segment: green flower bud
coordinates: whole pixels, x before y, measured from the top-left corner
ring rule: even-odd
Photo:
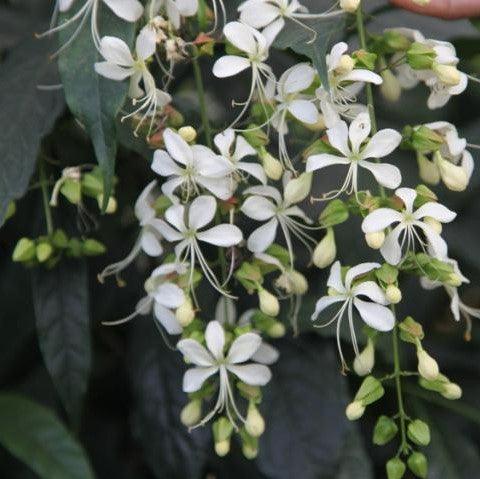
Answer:
[[[410,46],[412,42],[404,35],[396,31],[392,30],[386,30],[383,35],[383,39],[385,43],[391,50],[396,51],[406,51]]]
[[[373,232],[365,234],[365,238],[366,242],[370,248],[375,249],[379,249],[382,247],[385,240],[385,234],[383,230],[381,231]]]
[[[270,327],[267,331],[267,335],[272,338],[276,339],[285,336],[286,330],[284,324],[279,321],[275,321]]]
[[[384,394],[384,388],[379,380],[372,376],[367,376],[363,381],[360,387],[355,396],[355,401],[361,401],[362,405],[366,406],[376,401],[381,398]]]
[[[266,151],[260,156],[265,173],[267,177],[275,181],[279,180],[282,176],[284,170],[281,162]]]
[[[435,380],[439,374],[439,367],[437,362],[419,345],[417,348],[418,370],[419,374],[424,378],[430,381]]]
[[[265,430],[265,422],[263,418],[254,403],[251,401],[249,405],[245,424],[245,428],[249,435],[253,437],[258,437],[262,435]]]
[[[436,54],[434,50],[428,46],[422,43],[414,42],[409,48],[406,53],[407,59],[407,63],[415,70],[427,70],[432,68]]]
[[[116,212],[117,208],[117,203],[116,199],[112,196],[110,196],[108,200],[107,209],[106,207],[105,213],[108,214],[113,214]],[[99,209],[102,209],[104,197],[102,192],[102,194],[97,195],[97,201]]]
[[[278,316],[280,309],[280,305],[277,297],[262,287],[261,286],[258,292],[259,306],[260,310],[265,314],[269,316],[274,317]]]
[[[51,240],[51,241],[55,248],[59,249],[63,249],[67,248],[68,244],[68,238],[63,230],[59,229],[57,229],[53,234]]]
[[[28,238],[22,237],[17,243],[12,254],[12,260],[15,262],[26,262],[30,261],[34,259],[36,254],[36,247],[34,241]]]
[[[363,416],[363,415],[365,411],[365,406],[361,403],[363,402],[355,400],[348,405],[345,412],[347,418],[351,421],[357,420],[358,419]]]
[[[60,189],[61,194],[66,197],[69,202],[75,205],[79,204],[81,200],[81,182],[77,179],[69,178],[65,178]]]
[[[392,440],[396,435],[398,431],[398,427],[394,420],[386,416],[382,415],[378,419],[375,425],[373,435],[373,442],[375,445],[382,446],[386,444]]]
[[[418,477],[422,479],[426,479],[428,472],[428,463],[426,457],[422,453],[418,452],[413,452],[410,456],[407,461],[408,466],[411,471]]]
[[[333,228],[328,228],[327,233],[321,241],[317,245],[314,250],[312,258],[314,265],[321,269],[325,268],[331,265],[335,259],[337,252],[336,244],[335,239],[334,232]]]
[[[357,68],[362,68],[370,70],[375,70],[375,65],[377,58],[377,54],[361,49],[353,52],[352,56],[355,60]]]
[[[201,417],[201,410],[202,402],[199,398],[191,401],[184,406],[180,414],[180,418],[183,425],[187,427],[191,427],[195,425],[200,421]]]
[[[216,442],[215,443],[214,447],[215,451],[218,456],[223,457],[227,455],[230,451],[230,439],[224,439],[224,440]]]
[[[444,142],[444,138],[433,130],[429,128],[422,124],[421,126],[411,129],[411,136],[410,141],[412,146],[416,151],[423,152],[429,152],[438,150]]]
[[[48,260],[51,256],[53,252],[53,248],[52,248],[51,244],[45,241],[42,241],[37,244],[35,252],[36,254],[37,260],[41,263],[42,263]]]
[[[269,138],[267,134],[260,128],[258,128],[258,125],[250,124],[247,128],[242,134],[251,146],[256,149],[261,148],[259,154],[262,159],[262,154],[267,153],[264,147],[269,143]]]
[[[408,316],[399,324],[400,334],[400,339],[403,341],[415,344],[417,344],[417,340],[423,340],[424,336],[423,328],[421,324],[415,321],[412,317]]]
[[[417,445],[422,446],[427,446],[430,442],[431,439],[430,434],[429,426],[424,422],[418,419],[413,421],[408,425],[407,434],[411,441]]]
[[[250,435],[248,433],[246,430],[242,430],[240,434],[241,434],[242,444],[242,452],[245,457],[250,460],[254,459],[258,454],[258,438]]]
[[[106,249],[106,247],[100,242],[94,239],[89,238],[84,241],[82,247],[82,253],[86,256],[96,256],[105,253]]]
[[[349,210],[347,204],[341,200],[337,199],[329,202],[320,215],[319,220],[320,224],[326,228],[334,226],[342,223],[348,220],[349,216]]]
[[[398,458],[393,458],[388,461],[386,465],[387,479],[401,479],[404,475],[406,471],[406,466],[402,460]]]
[[[374,366],[375,360],[375,353],[374,344],[372,339],[368,338],[366,347],[364,349],[359,355],[355,357],[353,365],[354,370],[358,376],[365,376],[371,372]]]
[[[279,276],[275,282],[276,286],[281,288],[289,294],[294,294],[303,295],[307,292],[308,288],[308,283],[304,275],[294,270],[286,271]]]
[[[435,219],[436,218],[428,217],[424,217],[422,221],[426,224],[438,234],[440,235],[442,232],[443,226],[442,228],[442,223]]]

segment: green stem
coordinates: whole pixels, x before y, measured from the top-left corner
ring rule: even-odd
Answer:
[[[199,61],[195,50],[192,60],[193,69],[195,82],[199,101],[201,119],[203,128],[206,145],[210,148],[212,148],[212,136],[210,123],[208,118],[208,114],[206,104],[205,93]]]
[[[41,187],[43,207],[44,211],[47,230],[48,235],[52,235],[54,230],[52,214],[49,202],[49,198],[48,181],[46,176],[45,167],[45,162],[41,157],[39,160],[39,176],[40,180],[39,182]]]

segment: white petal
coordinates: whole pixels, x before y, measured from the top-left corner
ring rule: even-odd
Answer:
[[[185,207],[182,205],[176,204],[178,205],[173,205],[168,208],[165,213],[165,219],[173,226],[179,231],[182,232],[186,231],[186,226],[184,222],[185,212]]]
[[[395,191],[395,195],[401,199],[404,202],[406,211],[411,213],[413,210],[413,205],[417,195],[417,193],[414,189],[408,188],[400,188]]]
[[[228,297],[222,295],[219,299],[216,306],[215,311],[215,320],[222,324],[236,324],[237,313],[234,300]]]
[[[243,24],[239,22],[230,22],[225,25],[223,32],[228,41],[233,45],[240,50],[248,53],[254,55],[256,52],[257,45],[254,36],[252,32],[252,28],[247,25]]]
[[[235,339],[230,347],[227,357],[227,362],[232,364],[236,364],[244,362],[251,358],[258,349],[262,341],[261,337],[257,334],[253,333],[245,333]]]
[[[288,111],[296,118],[300,121],[307,124],[315,124],[318,120],[318,111],[312,101],[306,100],[295,100],[290,103],[288,107]]]
[[[266,3],[262,2],[257,2],[257,5],[252,5],[246,8],[241,9],[240,21],[254,28],[260,28],[264,27],[274,21],[279,15],[279,8],[271,4]]]
[[[246,140],[243,136],[237,136],[235,150],[233,155],[234,159],[238,161],[247,156],[256,156],[257,152]]]
[[[370,171],[374,176],[377,182],[381,185],[387,188],[392,189],[398,188],[401,183],[402,179],[401,172],[398,167],[390,164],[384,163],[379,163],[369,162],[364,160],[360,160],[358,165]]]
[[[182,169],[175,163],[168,153],[162,150],[156,150],[154,153],[153,161],[151,165],[152,170],[158,174],[162,176],[180,175],[182,173]]]
[[[467,87],[468,83],[468,79],[467,75],[462,72],[460,72],[460,82],[456,85],[453,86],[448,89],[449,94],[452,95],[457,95],[463,92]]]
[[[262,342],[257,350],[252,357],[252,361],[266,365],[270,365],[276,362],[279,358],[279,354],[278,350],[269,344],[264,342]]]
[[[447,258],[448,254],[448,248],[447,244],[443,238],[439,235],[429,226],[422,222],[418,222],[417,224],[423,231],[426,237],[428,242],[429,250],[430,254],[435,257],[442,260]]]
[[[402,138],[401,134],[392,129],[383,129],[376,133],[370,140],[361,153],[361,159],[372,158],[381,158],[388,155],[398,147]]]
[[[158,303],[155,303],[154,308],[154,315],[155,317],[170,335],[176,335],[181,334],[183,330],[182,326],[178,322],[174,313],[170,310]]]
[[[241,208],[242,213],[251,218],[258,221],[265,221],[271,218],[275,215],[275,207],[271,201],[261,196],[249,196],[244,202]]]
[[[352,162],[347,158],[342,157],[326,153],[322,153],[308,157],[306,167],[306,172],[310,172],[326,167],[334,165],[347,165]]]
[[[141,31],[136,40],[136,54],[139,59],[146,60],[152,56],[155,52],[156,48],[156,35],[153,29],[145,28],[141,30]],[[122,0],[120,1],[126,1]]]
[[[310,87],[315,77],[315,71],[308,63],[302,63],[294,66],[285,72],[279,80],[282,89],[285,94],[300,92]]]
[[[362,143],[369,135],[371,130],[371,126],[370,117],[368,113],[362,112],[354,119],[350,125],[349,130],[349,138],[351,143],[352,151],[357,154]]]
[[[157,224],[158,229],[164,238],[169,242],[174,242],[179,241],[183,239],[183,235],[181,234],[176,230],[172,228],[169,224],[164,221],[159,219],[156,224]]]
[[[348,157],[351,153],[348,144],[348,129],[347,124],[343,121],[339,121],[331,128],[327,129],[327,134],[330,144],[336,149],[341,152],[344,156]]]
[[[312,321],[316,320],[319,314],[327,308],[333,304],[341,302],[345,302],[345,297],[339,295],[335,296],[324,296],[319,299],[316,303],[315,310],[311,317]]]
[[[435,202],[428,202],[417,209],[414,213],[414,219],[420,219],[426,217],[431,217],[443,223],[448,223],[452,221],[456,218],[457,214],[446,207],[445,206]]]
[[[214,359],[207,349],[203,346],[197,341],[192,339],[181,339],[177,344],[177,348],[184,356],[188,361],[196,365],[206,367],[214,365]]]
[[[330,71],[334,70],[339,64],[341,56],[348,50],[348,45],[344,42],[340,42],[335,44],[332,48],[330,52],[327,56],[327,64]]]
[[[196,14],[198,10],[198,0],[176,0],[176,4],[182,16],[187,17],[192,16]]]
[[[272,376],[270,369],[267,366],[259,364],[248,364],[244,365],[227,365],[227,369],[238,377],[242,381],[250,385],[262,386],[268,383]]]
[[[183,378],[183,391],[187,393],[191,393],[199,390],[202,386],[205,380],[210,377],[218,371],[218,366],[213,366],[209,367],[205,367],[193,368],[186,371]]]
[[[390,208],[379,208],[368,214],[362,223],[362,231],[365,233],[369,233],[382,231],[393,223],[402,221],[403,215],[397,211]]]
[[[327,281],[327,286],[332,288],[336,291],[340,293],[345,292],[345,288],[342,280],[341,273],[341,265],[340,261],[336,261],[331,267],[329,277]]]
[[[387,307],[374,303],[363,301],[358,298],[354,298],[353,302],[357,310],[364,321],[367,325],[379,331],[388,331],[392,330],[395,324],[395,318],[393,312]]]
[[[215,215],[217,204],[215,198],[211,196],[203,195],[196,198],[190,205],[188,215],[189,227],[195,230],[199,229],[208,224],[212,221]]]
[[[214,136],[214,143],[221,154],[225,156],[225,157],[229,157],[231,148],[235,139],[235,133],[232,129],[228,129]]]
[[[185,181],[184,177],[180,176],[175,176],[169,180],[162,184],[162,185],[161,189],[163,194],[169,198],[174,202],[176,197],[175,197],[174,193],[177,188]]]
[[[223,357],[223,351],[225,344],[225,338],[224,329],[218,321],[210,321],[207,326],[205,332],[205,338],[208,349],[212,353],[214,357],[218,359]]]
[[[265,171],[261,165],[255,163],[241,162],[236,165],[238,170],[241,170],[246,172],[257,179],[263,184],[267,184],[267,179]]]
[[[98,62],[94,64],[95,71],[100,75],[106,78],[117,81],[121,81],[131,76],[133,72],[131,69],[125,68],[109,62]]]
[[[242,241],[243,237],[241,230],[237,226],[229,224],[220,224],[202,232],[198,232],[196,235],[197,239],[217,246],[228,247],[236,245]]]
[[[134,208],[135,215],[141,224],[143,225],[151,220],[155,216],[155,212],[150,203],[150,199],[153,195],[153,191],[157,184],[157,180],[153,180],[144,188],[137,199],[135,203]]]
[[[156,257],[162,254],[163,250],[159,239],[156,234],[152,231],[146,228],[143,228],[141,236],[141,245],[142,249],[147,255],[152,257]]]
[[[265,185],[260,185],[256,186],[250,187],[244,190],[245,195],[249,194],[256,195],[266,196],[271,198],[278,204],[282,203],[282,198],[280,192],[275,188],[271,186]]]
[[[185,296],[181,288],[175,284],[168,282],[162,284],[157,288],[153,294],[155,301],[165,307],[170,309],[177,308],[185,301]]]
[[[268,45],[271,45],[274,41],[277,36],[284,27],[285,25],[285,20],[281,17],[280,17],[262,30],[262,33],[266,40]]]
[[[390,304],[386,298],[385,294],[378,284],[373,281],[365,281],[355,286],[352,291],[355,296],[367,296],[371,300],[379,304],[385,305]]]
[[[399,237],[402,232],[405,228],[403,224],[399,224],[389,233],[388,233],[382,246],[380,252],[384,258],[389,264],[396,265],[399,263],[402,257],[402,251],[399,242]]]
[[[169,128],[167,128],[163,134],[163,138],[166,148],[171,156],[178,162],[184,165],[190,165],[193,160],[193,153],[190,147],[181,136]]]
[[[251,234],[248,239],[247,243],[247,247],[250,251],[254,252],[263,252],[274,242],[276,235],[278,223],[278,220],[274,217],[266,223],[255,230]]]
[[[116,37],[110,36],[103,36],[100,42],[100,52],[103,57],[109,62],[120,66],[129,67],[133,67],[134,61],[129,48],[127,44],[122,40]]]
[[[380,75],[377,74],[368,70],[360,69],[355,69],[345,75],[341,76],[341,81],[351,81],[358,82],[356,81],[372,83],[376,85],[380,85],[383,81]]]
[[[370,262],[362,263],[351,268],[347,271],[345,278],[345,285],[347,289],[350,289],[351,284],[354,279],[380,267],[380,263]]]
[[[233,193],[233,185],[232,181],[228,178],[211,178],[203,176],[199,176],[197,179],[197,183],[202,186],[209,191],[218,198],[225,201],[231,197]]]
[[[134,22],[140,18],[143,12],[143,7],[141,3],[137,0],[103,0],[106,5],[119,17],[129,22]]]
[[[249,60],[245,58],[233,55],[225,55],[217,60],[214,65],[212,71],[214,75],[218,78],[223,78],[233,76],[249,68],[250,68],[251,64]]]

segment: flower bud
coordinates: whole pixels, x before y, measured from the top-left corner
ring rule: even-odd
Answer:
[[[428,217],[423,218],[423,222],[429,226],[435,232],[440,235],[442,232],[442,223],[435,219],[436,218]]]
[[[460,72],[458,70],[455,66],[449,65],[439,64],[434,62],[432,66],[432,70],[434,71],[441,82],[445,84],[450,86],[454,86],[459,84],[461,80]]]
[[[386,464],[387,479],[402,479],[406,471],[406,467],[403,461],[399,458],[396,457],[389,460]]]
[[[437,362],[420,346],[417,348],[418,370],[419,374],[427,380],[432,381],[436,379],[439,374],[439,367]]]
[[[265,430],[265,422],[263,418],[254,403],[250,402],[248,409],[247,415],[246,417],[245,428],[249,435],[254,437],[258,437],[262,435]]]
[[[105,213],[110,214],[112,214],[116,212],[117,208],[117,202],[115,198],[111,196],[110,195],[108,202],[105,212]],[[103,194],[99,194],[97,197],[97,202],[100,209],[102,208],[103,204],[103,198],[104,198]]]
[[[230,438],[232,434],[233,430],[233,426],[229,420],[225,417],[221,417],[213,423],[212,428],[215,446],[215,450],[216,454],[222,457],[229,453],[230,449]]]
[[[13,252],[12,257],[13,262],[25,262],[33,260],[35,256],[36,251],[35,242],[29,238],[23,237],[17,243]]]
[[[340,0],[340,8],[344,11],[349,13],[353,13],[356,11],[360,4],[360,0]]]
[[[380,74],[384,82],[380,86],[380,91],[384,98],[388,101],[393,103],[398,101],[401,95],[401,87],[399,81],[390,69],[385,69]]]
[[[53,252],[53,249],[51,245],[47,242],[40,242],[36,247],[36,254],[37,260],[41,263],[42,263],[48,260],[51,256]]]
[[[313,174],[311,173],[303,173],[296,178],[294,178],[289,181],[284,189],[284,196],[286,204],[293,204],[298,203],[304,200],[309,194],[311,189]]]
[[[96,256],[105,253],[106,249],[105,245],[95,239],[89,238],[85,240],[84,240],[82,244],[82,253],[86,256]]]
[[[351,421],[357,420],[358,419],[364,415],[365,409],[361,401],[352,401],[347,407],[345,413],[347,418]]]
[[[183,425],[187,427],[191,427],[195,425],[200,421],[201,417],[201,399],[196,399],[191,401],[186,405],[183,408],[180,414],[180,418]]]
[[[385,234],[383,230],[381,231],[373,232],[365,234],[365,238],[366,242],[370,248],[375,249],[379,249],[382,247],[385,240]]]
[[[230,438],[224,440],[216,442],[215,443],[214,447],[215,451],[218,456],[222,457],[226,456],[229,453],[230,449]]]
[[[436,151],[435,158],[435,162],[439,170],[441,178],[447,188],[453,191],[464,191],[468,184],[469,179],[467,173],[461,166],[455,165],[442,157],[440,153]]]
[[[193,143],[197,137],[197,131],[191,126],[183,126],[178,130],[178,134],[188,143]]]
[[[411,44],[411,45],[406,54],[407,58],[407,63],[415,70],[423,70],[432,68],[436,54],[434,50],[430,47],[422,43],[415,42]]]
[[[367,344],[363,351],[359,355],[355,357],[353,365],[354,370],[358,376],[365,376],[371,372],[374,366],[375,358],[375,353],[374,344],[372,340],[368,338]]]
[[[284,324],[279,321],[275,321],[266,332],[268,336],[275,339],[283,337],[285,335],[286,331]]]
[[[288,294],[292,294],[303,295],[307,292],[308,288],[308,283],[304,275],[297,271],[294,270],[284,271],[276,281],[276,285],[281,288],[285,290]]]
[[[242,452],[245,458],[251,460],[256,458],[258,454],[258,446],[254,448],[254,445],[250,444],[244,444],[242,447]]]
[[[461,286],[462,282],[463,282],[462,278],[459,274],[455,273],[452,273],[448,275],[448,278],[446,282],[449,286],[457,287]]]
[[[276,296],[275,296],[264,288],[260,288],[258,292],[259,306],[261,311],[265,314],[269,316],[274,317],[278,316],[280,309],[280,305],[278,300]]]
[[[184,302],[177,308],[175,313],[175,317],[179,324],[184,328],[188,326],[192,322],[195,317],[195,312],[190,298],[186,295]]]
[[[422,453],[418,452],[413,452],[410,456],[407,461],[408,466],[411,471],[418,477],[422,479],[426,479],[428,472],[428,465],[426,457]]]
[[[282,176],[283,172],[283,168],[281,162],[266,151],[261,157],[263,167],[266,175],[270,179],[275,181],[279,180]]]
[[[389,285],[388,285],[385,292],[387,300],[392,304],[398,304],[402,299],[402,295],[401,291],[396,285],[392,284],[391,284]]]
[[[340,59],[338,65],[335,69],[335,73],[339,74],[337,75],[342,75],[350,73],[354,68],[355,64],[355,62],[351,56],[346,54],[345,54],[340,57]]]
[[[461,398],[462,396],[462,390],[458,384],[454,383],[447,383],[444,387],[443,391],[441,391],[441,395],[445,398],[451,400],[456,400]]]
[[[422,154],[417,154],[417,162],[419,170],[419,175],[422,180],[423,181],[429,184],[435,185],[439,183],[441,178],[439,169],[437,165],[433,162],[429,160],[426,156]]]
[[[398,426],[392,418],[382,415],[378,419],[375,425],[373,435],[373,443],[376,445],[381,446],[385,445],[389,442],[395,437],[398,432]]]
[[[313,253],[313,262],[318,268],[322,269],[327,267],[331,265],[335,259],[337,251],[335,239],[334,232],[332,228],[327,228],[327,233],[321,241],[317,245]]]
[[[408,425],[407,434],[411,441],[417,445],[422,446],[427,446],[430,442],[431,439],[430,434],[429,426],[424,422],[418,419],[413,421]]]

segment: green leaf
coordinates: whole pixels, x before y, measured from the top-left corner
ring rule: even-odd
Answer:
[[[73,42],[59,57],[59,68],[64,88],[67,103],[71,111],[85,127],[93,144],[97,160],[102,169],[104,181],[103,211],[107,207],[113,184],[117,146],[116,117],[125,101],[127,90],[127,82],[118,82],[103,78],[94,71],[94,63],[101,60],[93,42],[89,26],[90,18]],[[99,4],[100,11],[98,16],[99,30],[104,35],[110,35],[120,38],[131,46],[135,29],[134,24],[126,22],[117,17],[107,8],[102,8],[104,4]],[[73,28],[66,28],[59,33],[60,44],[64,44],[72,34]],[[60,21],[67,20],[68,14],[61,15]],[[70,16],[75,13],[73,7]]]
[[[41,479],[93,479],[94,475],[85,453],[82,448],[58,419],[51,411],[40,405],[19,395],[5,393],[0,395],[0,442],[10,453],[29,466]]]
[[[89,303],[86,264],[82,261],[64,258],[57,266],[50,270],[39,267],[32,270],[32,279],[33,297],[37,329],[40,348],[47,368],[52,378],[53,382],[72,421],[77,422],[81,414],[83,398],[86,392],[91,365],[91,345],[89,315]]]
[[[40,90],[38,85],[50,85],[58,83],[57,73],[53,63],[49,60],[48,55],[53,45],[47,41],[41,41],[31,38],[12,50],[0,67],[0,130],[1,134],[0,149],[0,225],[10,202],[23,196],[34,171],[41,139],[50,132],[57,118],[64,110],[64,102],[59,92]]]
[[[343,30],[345,23],[345,15],[339,15],[331,18],[307,19],[301,19],[303,26],[286,18],[286,25],[274,41],[273,46],[280,49],[290,49],[299,54],[308,57],[312,62],[319,74],[322,85],[328,90],[329,82],[326,61],[326,55],[329,47],[336,35]]]

